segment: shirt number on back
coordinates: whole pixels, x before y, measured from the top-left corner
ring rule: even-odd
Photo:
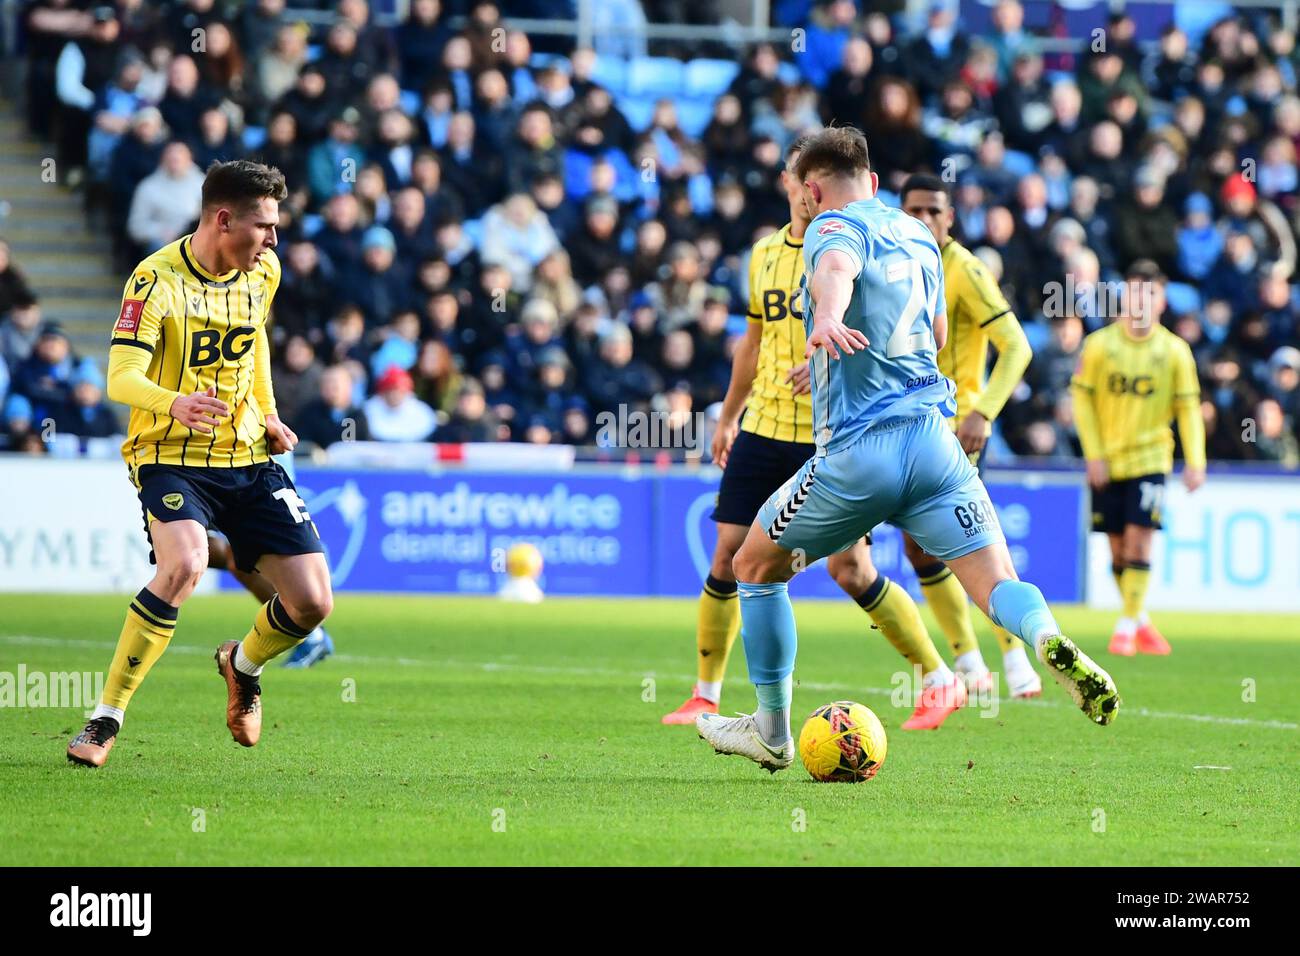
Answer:
[[[910,279],[910,292],[909,297],[886,345],[886,357],[891,358],[902,356],[930,346],[932,342],[929,330],[913,333],[912,328],[925,303],[922,269],[920,261],[911,257],[889,263],[886,269],[886,280],[889,284]]]

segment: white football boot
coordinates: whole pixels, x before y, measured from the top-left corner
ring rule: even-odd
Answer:
[[[1021,645],[1003,655],[1004,676],[1010,696],[1014,699],[1019,699],[1039,697],[1042,691],[1041,679],[1029,660],[1025,648]]]
[[[726,717],[713,713],[704,713],[695,718],[700,737],[710,743],[718,754],[741,755],[749,758],[772,773],[790,766],[794,758],[794,742],[792,738],[788,739],[778,748],[773,748],[764,741],[752,715],[741,715],[734,717]]]

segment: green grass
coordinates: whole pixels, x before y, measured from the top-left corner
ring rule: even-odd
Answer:
[[[255,607],[244,595],[197,598],[183,609],[175,643],[139,692],[109,763],[100,771],[69,766],[62,751],[83,717],[80,709],[0,709],[0,865],[519,864],[1153,864],[1294,865],[1300,862],[1300,733],[1296,728],[1298,617],[1162,613],[1158,619],[1176,648],[1170,659],[1109,660],[1125,706],[1110,728],[1091,726],[1050,679],[1041,702],[1006,702],[994,719],[963,710],[936,733],[904,733],[887,691],[900,661],[852,605],[805,603],[796,606],[802,637],[794,711],[800,717],[828,699],[855,698],[875,709],[889,732],[889,757],[876,779],[858,786],[813,784],[799,765],[773,777],[741,758],[716,758],[692,729],[658,724],[689,688],[693,666],[694,602],[550,600],[540,607],[506,606],[480,599],[342,596],[331,624],[340,655],[307,673],[270,668],[263,681],[266,726],[255,750],[235,746],[224,726],[225,691],[210,656],[219,640],[244,633]],[[0,672],[106,670],[126,602],[121,597],[8,596],[0,619]],[[1100,656],[1112,615],[1064,607],[1058,617],[1085,650]],[[752,698],[738,649],[723,709],[750,709]],[[1255,702],[1242,701],[1247,678],[1255,680]],[[343,702],[346,681],[355,681],[355,702]],[[206,816],[206,831],[195,832],[195,807]],[[985,657],[998,654],[986,632]]]

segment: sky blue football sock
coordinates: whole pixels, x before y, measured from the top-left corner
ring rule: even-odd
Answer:
[[[789,713],[791,700],[792,676],[797,646],[795,621],[786,583],[753,584],[737,582],[742,620],[742,634],[751,682],[755,684],[759,703],[757,716],[760,732],[770,744],[789,738]]]
[[[790,675],[776,683],[755,685],[758,703],[755,719],[760,734],[767,743],[774,745],[783,742],[791,737],[790,718],[793,679]]]
[[[1044,637],[1061,633],[1040,590],[1028,582],[1008,579],[1000,582],[993,588],[989,600],[990,616],[994,623],[1015,634],[1031,648],[1036,650],[1038,642]]]

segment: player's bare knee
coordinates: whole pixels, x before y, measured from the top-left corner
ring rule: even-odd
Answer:
[[[926,553],[909,535],[904,535],[904,546],[905,556],[914,569],[919,569],[933,563],[935,559]]]
[[[839,587],[851,596],[856,597],[864,592],[874,580],[875,574],[869,573],[867,568],[857,561],[828,561],[828,570]]]
[[[293,621],[304,629],[313,629],[324,621],[333,610],[333,596],[328,588],[306,591],[290,598],[282,593],[280,599]]]
[[[750,547],[747,542],[736,555],[733,565],[736,579],[748,583],[776,583],[789,580],[793,575],[791,555],[783,551],[773,552]]]

